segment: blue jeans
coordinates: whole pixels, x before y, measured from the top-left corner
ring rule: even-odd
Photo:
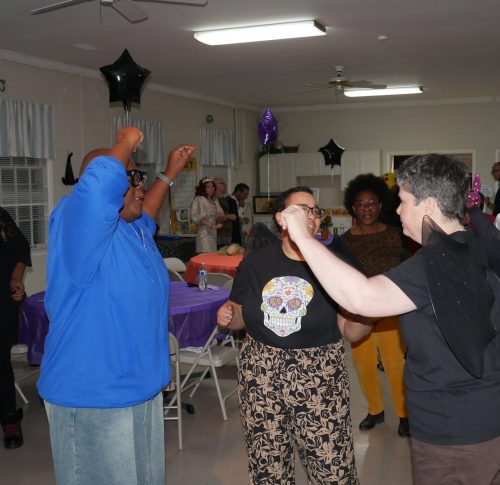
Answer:
[[[163,418],[163,397],[161,391],[155,398],[132,407],[124,408],[68,408],[44,402],[49,422],[51,443],[57,485],[165,485],[164,423]]]

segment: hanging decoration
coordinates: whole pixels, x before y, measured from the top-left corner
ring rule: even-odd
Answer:
[[[267,152],[267,197],[270,198],[270,179],[269,181],[270,173],[270,151],[272,143],[276,142],[278,135],[278,123],[271,110],[268,107],[258,123],[258,134],[260,142],[264,147],[265,152]]]
[[[481,196],[480,191],[481,187],[481,183],[479,174],[476,174],[473,179],[472,188],[467,197],[467,201],[469,206],[473,206],[480,207],[481,205]]]
[[[75,179],[73,171],[71,162],[71,158],[73,154],[74,153],[70,152],[67,157],[65,172],[65,176],[61,178],[64,185],[74,185],[78,182],[78,178]]]
[[[118,101],[122,101],[126,114],[127,122],[132,103],[140,104],[140,98],[142,85],[150,74],[151,71],[138,65],[132,58],[127,49],[125,49],[119,58],[113,64],[101,67],[100,70],[108,82],[109,90],[109,102],[112,103]]]
[[[325,165],[329,165],[333,168],[334,165],[341,165],[341,159],[342,155],[346,148],[341,147],[331,138],[327,145],[320,147],[318,151],[322,153],[325,160]]]
[[[258,124],[258,131],[259,139],[261,144],[269,146],[277,140],[278,134],[278,124],[276,119],[270,109],[267,109],[260,120]]]

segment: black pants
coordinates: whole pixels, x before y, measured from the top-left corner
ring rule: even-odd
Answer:
[[[11,347],[16,344],[18,339],[18,329],[19,303],[11,301],[9,297],[9,300],[1,302],[0,307],[0,420],[3,420],[6,415],[16,410],[16,396],[14,376],[11,360]]]

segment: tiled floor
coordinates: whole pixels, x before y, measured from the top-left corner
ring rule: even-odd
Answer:
[[[195,406],[195,415],[183,413],[184,451],[177,450],[177,424],[172,421],[166,423],[166,439],[167,485],[248,485],[245,453],[236,395],[227,400],[228,421],[223,422],[213,383],[208,379],[200,387],[192,402]],[[391,402],[387,401],[385,423],[368,432],[361,432],[356,428],[359,422],[366,414],[366,406],[360,391],[355,373],[350,364],[352,415],[354,426],[355,451],[358,471],[362,485],[412,485],[409,439],[400,438],[397,434],[398,420],[393,412]],[[47,485],[55,483],[52,467],[47,423],[43,407],[36,394],[34,383],[37,377],[31,377],[21,384],[30,402],[25,408],[25,417],[23,423],[25,446],[16,450],[6,450],[0,447],[0,485]],[[223,373],[222,385],[227,391],[235,384],[236,368],[226,368]],[[20,377],[31,370],[24,363],[15,362],[16,374]],[[297,465],[297,485],[307,484],[301,466]]]

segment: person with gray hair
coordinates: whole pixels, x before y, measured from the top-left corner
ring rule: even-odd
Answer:
[[[335,256],[304,229],[304,211],[293,204],[282,212],[281,223],[328,294],[356,319],[358,314],[369,318],[400,314],[402,336],[408,347],[405,369],[405,385],[412,443],[414,485],[470,484],[500,484],[500,335],[498,327],[500,320],[500,260],[498,253],[500,238],[492,226],[474,222],[473,227],[486,228],[483,232],[466,231],[463,225],[469,182],[468,170],[462,163],[450,156],[433,154],[408,158],[397,171],[401,203],[397,209],[405,234],[424,246],[415,255],[383,274],[368,278]]]

